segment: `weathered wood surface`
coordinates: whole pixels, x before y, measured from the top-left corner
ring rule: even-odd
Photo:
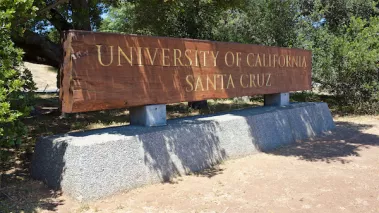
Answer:
[[[100,33],[81,31],[68,31],[65,36],[64,47],[64,62],[61,68],[61,88],[60,96],[62,103],[62,111],[68,113],[120,108],[153,104],[160,104],[220,98],[225,98],[304,90],[311,89],[311,52],[307,50],[272,47],[244,44],[173,38],[127,35],[108,33]]]

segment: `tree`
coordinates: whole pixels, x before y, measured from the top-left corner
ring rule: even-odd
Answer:
[[[102,31],[114,31],[126,33],[134,33],[151,35],[200,39],[215,39],[214,34],[218,23],[225,10],[238,7],[242,5],[245,0],[234,0],[230,1],[224,0],[219,1],[211,0],[192,0],[172,1],[150,0],[139,0],[141,1],[123,2],[119,8],[111,8],[107,18],[105,19],[101,28]]]
[[[63,31],[71,29],[84,30],[95,30],[100,26],[101,18],[101,14],[105,12],[110,5],[115,5],[119,1],[103,0],[34,0],[30,6],[30,7],[39,8],[34,17],[22,17],[22,15],[15,15],[18,17],[12,20],[13,29],[11,32],[11,38],[16,45],[24,50],[24,60],[36,63],[40,63],[50,65],[54,67],[59,68],[62,58],[62,48],[60,42],[60,36]],[[21,29],[25,32],[21,34],[16,32]]]
[[[30,110],[29,104],[30,102],[30,91],[34,89],[34,84],[31,78],[30,72],[22,69],[22,50],[16,48],[10,38],[10,32],[12,27],[12,23],[19,17],[33,17],[37,8],[32,7],[32,0],[4,0],[0,2],[0,67],[0,143],[1,147],[8,147],[20,143],[22,136],[26,133],[26,129],[20,120],[23,116],[27,115]]]
[[[180,37],[226,41],[233,41],[247,43],[281,46],[293,46],[296,42],[296,26],[299,16],[299,4],[297,0],[290,0],[286,1],[276,0],[259,0],[255,1],[249,0],[219,1],[190,0],[176,1],[167,1],[163,2],[156,0],[152,1],[143,0],[134,2],[127,2],[116,8],[111,8],[107,17],[99,30],[105,31],[144,34],[161,36]]]
[[[375,7],[375,1],[359,0],[350,1],[346,0],[326,0],[323,4],[326,9],[325,12],[325,19],[327,20],[329,29],[333,31],[333,32],[337,32],[342,26],[347,25],[351,22],[351,17],[359,17],[363,19],[367,20],[376,14]]]
[[[341,106],[350,106],[356,112],[375,113],[379,112],[379,25],[378,18],[375,14],[376,1],[365,2],[372,6],[370,18],[363,11],[368,11],[365,6],[363,10],[357,9],[347,11],[354,11],[344,13],[347,17],[342,18],[341,14],[336,16],[340,18],[329,18],[324,14],[331,14],[330,10],[336,10],[336,7],[331,7],[321,1],[315,1],[310,14],[305,18],[300,21],[298,30],[299,40],[299,46],[313,51],[313,81],[320,84],[321,88],[339,97]],[[356,1],[340,5],[341,8],[359,8],[357,7],[348,5],[360,2]]]
[[[135,29],[136,27],[135,20],[136,22],[135,13],[135,5],[130,2],[123,2],[117,7],[110,7],[107,16],[102,22],[100,26],[100,31],[107,32],[119,32],[130,34],[136,33],[139,34],[151,34],[147,32],[142,32]]]
[[[295,45],[297,39],[296,30],[296,26],[299,16],[299,5],[296,0],[289,0],[285,1],[279,0],[260,0],[252,1],[250,0],[245,2],[244,6],[240,8],[232,9],[225,11],[218,25],[217,36],[216,36],[218,40],[227,41],[232,41],[244,43],[257,44],[272,46],[290,47]]]
[[[324,88],[343,98],[345,104],[364,105],[367,103],[375,103],[379,102],[379,18],[375,17],[365,20],[361,18],[351,17],[349,21],[349,25],[345,26],[340,30],[345,32],[341,35],[329,34],[328,42],[330,53],[328,58],[320,57],[318,61],[320,69],[318,71],[320,78],[320,82]]]

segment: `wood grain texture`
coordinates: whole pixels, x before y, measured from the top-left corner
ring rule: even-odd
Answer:
[[[126,35],[110,33],[100,33],[81,31],[68,31],[65,36],[64,49],[64,62],[61,69],[61,89],[60,96],[62,104],[62,111],[68,113],[131,107],[152,104],[161,104],[200,100],[276,93],[311,89],[311,52],[305,50],[232,43],[198,40],[144,36]]]
[[[73,95],[73,91],[71,85],[72,81],[72,66],[71,53],[72,51],[71,44],[73,33],[69,32],[65,32],[64,34],[63,47],[64,52],[63,53],[63,63],[60,68],[60,101],[62,105],[61,108],[62,108],[62,112],[68,112],[66,113],[72,112],[73,102],[74,101],[72,95]]]

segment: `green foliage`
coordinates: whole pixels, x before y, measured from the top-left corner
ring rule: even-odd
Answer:
[[[29,0],[2,0],[0,3],[0,47],[1,45],[0,54],[0,144],[2,148],[21,143],[21,137],[27,132],[20,120],[21,117],[27,115],[30,110],[29,106],[31,95],[30,91],[35,88],[31,77],[31,73],[26,70],[22,71],[22,56],[23,52],[19,49],[15,48],[10,38],[10,29],[15,18],[21,18],[23,13],[25,18],[36,11],[32,6],[33,1]],[[22,29],[21,27],[20,34]]]
[[[50,30],[46,32],[47,36],[47,38],[51,41],[55,43],[59,43],[60,41],[60,33],[54,28],[50,29]]]
[[[279,0],[257,0],[253,1],[246,1],[243,7],[224,11],[223,17],[220,21],[217,27],[217,36],[218,40],[227,41],[232,41],[244,43],[268,45],[271,46],[277,46],[292,47],[296,42],[296,25],[299,14],[299,5],[296,0],[289,0],[285,1]]]
[[[118,7],[110,7],[110,9],[108,13],[106,18],[103,21],[100,27],[100,30],[104,32],[120,32],[129,34],[138,33],[135,28],[135,20],[136,20],[134,12],[134,4],[133,4],[129,2],[124,2]],[[144,32],[140,32],[141,35]]]
[[[282,0],[260,0],[256,1],[248,0],[219,1],[205,0],[166,1],[163,3],[160,1],[147,1],[144,0],[133,3],[129,2],[125,2],[116,8],[114,7],[110,8],[108,15],[104,20],[100,29],[101,31],[131,33],[163,36],[180,37],[225,41],[282,46],[294,46],[296,39],[295,27],[299,11],[299,5],[296,0],[280,1]]]
[[[28,23],[34,31],[39,33],[40,35],[44,36],[48,35],[51,31],[56,32],[57,28],[62,29],[72,28],[75,29],[83,29],[83,25],[85,25],[88,21],[92,30],[97,30],[100,26],[102,21],[101,14],[106,13],[111,5],[117,8],[118,1],[110,0],[93,0],[89,1],[85,0],[76,0],[72,1],[66,1],[59,4],[53,8],[58,13],[52,13],[48,11],[43,13],[39,13],[31,18],[28,19]],[[40,9],[46,8],[47,6],[52,4],[57,1],[47,0],[34,0],[32,5]],[[80,7],[78,8],[74,7],[74,3]],[[69,24],[72,26],[65,26]],[[85,3],[81,2],[85,1]]]
[[[107,18],[104,21],[100,30],[105,31],[132,33],[149,35],[194,38],[201,39],[215,39],[215,29],[224,11],[230,8],[237,7],[241,5],[243,1],[239,0],[226,1],[202,0],[163,1],[155,0],[143,0],[132,2],[124,2],[119,8],[111,8]]]
[[[325,18],[328,22],[328,28],[333,32],[340,32],[341,26],[348,25],[350,21],[352,16],[360,17],[364,19],[368,19],[376,14],[377,16],[376,2],[368,0],[324,0],[323,3],[323,7],[326,8],[324,15]],[[344,33],[344,31],[341,32]]]
[[[299,23],[298,34],[300,47],[312,50],[313,56],[313,81],[319,85],[319,88],[339,97],[340,105],[350,106],[349,111],[360,113],[379,113],[379,21],[379,17],[375,16],[369,17],[362,11],[367,11],[366,6],[361,10],[355,10],[354,13],[346,11],[347,19],[338,18],[330,19],[322,18],[331,12],[327,10],[336,10],[336,8],[323,6],[320,1],[316,1],[311,13]],[[375,2],[368,2],[368,5],[375,5]],[[364,13],[364,16],[353,16],[355,15]],[[335,24],[338,19],[341,25]],[[349,8],[346,5],[342,8]],[[376,11],[373,7],[371,11]]]

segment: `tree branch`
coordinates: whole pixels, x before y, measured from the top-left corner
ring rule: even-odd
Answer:
[[[51,18],[48,18],[49,22],[60,32],[62,32],[66,30],[73,29],[73,25],[66,20],[58,11],[54,9],[50,9]]]
[[[23,49],[25,53],[24,56],[24,60],[36,63],[44,64],[59,68],[62,58],[62,49],[59,45],[52,42],[47,38],[40,35],[34,32],[28,30],[24,33],[22,37],[18,35],[12,35],[12,39],[17,46]]]
[[[57,0],[57,1],[49,5],[42,9],[37,12],[37,15],[40,15],[48,11],[49,11],[54,8],[60,4],[68,2],[70,0]]]
[[[52,9],[60,4],[70,1],[68,0],[58,0],[52,4],[49,5],[42,9],[37,11],[36,14],[37,16],[41,15],[46,12],[50,10],[51,9]],[[30,19],[22,19],[17,22],[16,21],[16,26],[18,26],[22,24],[23,24],[29,20]]]

